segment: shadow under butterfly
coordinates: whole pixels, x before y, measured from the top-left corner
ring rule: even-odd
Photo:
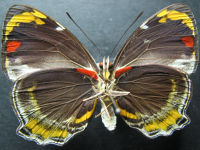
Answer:
[[[171,135],[174,130],[182,129],[185,125],[189,124],[190,120],[186,114],[186,110],[190,101],[192,94],[192,83],[188,76],[196,71],[199,57],[198,42],[198,36],[195,19],[189,7],[184,4],[173,4],[161,10],[148,19],[129,37],[116,56],[113,64],[109,62],[109,58],[104,58],[99,67],[86,49],[74,35],[59,23],[47,15],[34,8],[23,5],[14,5],[8,11],[4,22],[2,44],[2,67],[8,79],[14,82],[11,92],[11,99],[13,108],[20,122],[17,133],[25,139],[34,141],[41,145],[53,144],[61,146],[65,144],[75,135],[83,131],[87,126],[93,114],[98,100],[101,102],[101,112],[102,122],[109,131],[113,131],[116,126],[116,118],[115,111],[117,111],[129,126],[140,131],[147,137],[152,138]]]

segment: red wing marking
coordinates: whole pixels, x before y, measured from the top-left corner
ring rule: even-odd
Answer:
[[[131,69],[133,68],[130,66],[129,67],[125,67],[120,69],[115,72],[115,78],[116,78],[121,74],[130,70]]]
[[[90,70],[78,68],[76,70],[81,73],[85,74],[95,79],[96,81],[98,78],[98,77],[96,73],[96,72]]]
[[[6,52],[15,52],[17,49],[18,48],[21,46],[21,42],[15,41],[9,41],[7,44],[6,50],[8,51]]]
[[[182,37],[181,39],[184,44],[188,47],[193,47],[194,45],[194,41],[193,37],[188,36],[186,37]]]

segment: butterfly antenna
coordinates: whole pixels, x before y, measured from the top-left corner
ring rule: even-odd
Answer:
[[[68,15],[68,16],[74,23],[82,32],[92,43],[96,48],[102,57],[103,59],[103,57],[100,51],[94,43],[85,33],[80,27],[72,18],[68,12],[65,13]]]
[[[123,37],[130,28],[138,19],[143,13],[145,11],[142,11],[134,21],[127,29],[121,37],[112,51],[109,57],[111,57],[112,54],[119,43]]]

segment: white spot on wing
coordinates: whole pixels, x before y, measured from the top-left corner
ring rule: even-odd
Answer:
[[[192,58],[188,59],[178,59],[173,62],[167,65],[172,66],[174,66],[172,67],[178,68],[188,73],[188,74],[192,74],[195,67],[195,61],[196,63],[195,59],[196,61],[195,55],[192,55]]]
[[[144,43],[150,43],[150,40],[146,40],[145,38]]]
[[[65,30],[59,26],[57,27],[56,28],[57,31],[60,31]]]
[[[21,76],[31,72],[34,72],[40,70],[40,69],[31,68],[26,65],[21,65],[17,66],[9,66],[9,68],[7,68],[7,73],[10,80],[14,81]]]
[[[146,25],[147,21],[143,22],[145,23],[141,23],[143,24],[139,27],[142,29],[146,29],[150,28]]]
[[[142,26],[139,27],[142,29],[146,29],[150,28],[146,25]]]
[[[56,22],[59,27],[63,30],[66,28],[60,24],[61,23]],[[58,28],[57,26],[56,30]]]

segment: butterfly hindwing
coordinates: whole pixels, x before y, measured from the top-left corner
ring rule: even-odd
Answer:
[[[23,76],[17,80],[14,84],[11,94],[12,100],[12,105],[14,110],[20,121],[20,125],[17,130],[17,133],[26,139],[31,140],[35,140],[38,144],[43,145],[50,144],[63,145],[74,135],[84,130],[89,122],[95,108],[97,100],[95,101],[83,101],[84,99],[89,97],[94,94],[92,87],[93,85],[98,84],[96,80],[90,76],[83,74],[77,69],[66,69],[61,69],[45,70]]]
[[[98,71],[95,61],[89,53],[76,37],[69,31],[59,23],[50,17],[36,9],[28,6],[22,5],[13,5],[8,11],[4,23],[3,31],[2,48],[2,63],[3,69],[7,76],[10,80],[15,81],[19,77],[27,73],[28,73],[44,69],[61,68],[83,68],[91,70]]]
[[[146,137],[154,138],[160,135],[170,135],[176,129],[182,128],[190,122],[190,121],[185,112],[191,98],[192,91],[192,87],[191,82],[186,73],[180,72],[175,69],[171,67],[160,65],[147,65],[143,66],[134,66],[128,71],[122,74],[117,77],[117,81],[116,90],[127,91],[131,93],[127,96],[119,97],[116,101],[118,105],[121,110],[121,116],[130,127],[136,128],[142,132]]]
[[[132,34],[118,53],[114,61],[113,74],[114,75],[116,70],[129,66],[134,66],[152,64],[159,64],[171,66],[177,68],[186,72],[189,74],[195,72],[198,62],[199,57],[198,46],[198,36],[196,24],[194,17],[190,9],[187,5],[183,4],[173,4],[163,9],[148,19]]]

